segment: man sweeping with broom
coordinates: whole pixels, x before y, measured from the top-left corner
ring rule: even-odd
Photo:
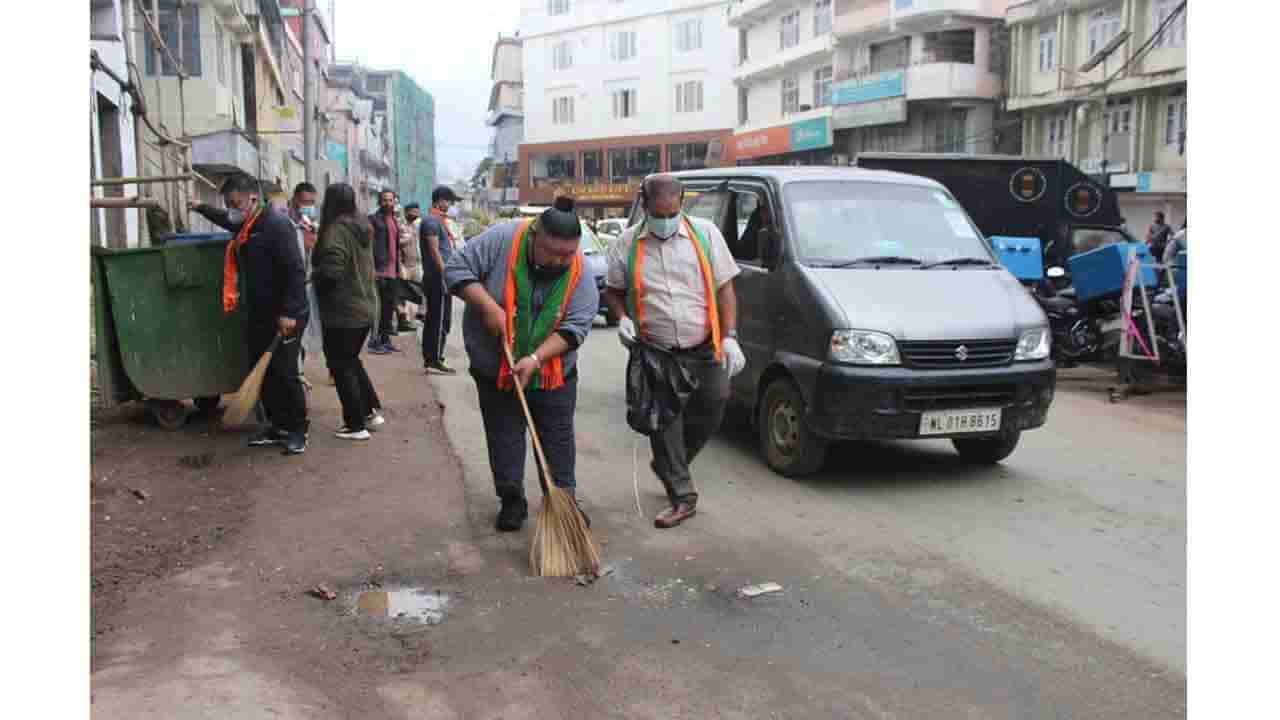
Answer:
[[[535,429],[535,444],[540,436],[556,488],[572,499],[576,492],[574,420],[577,395],[577,348],[585,341],[599,305],[595,281],[580,252],[581,225],[572,198],[562,197],[536,219],[495,225],[452,255],[445,268],[445,283],[451,293],[467,302],[463,322],[464,343],[476,385],[496,492],[502,505],[495,525],[500,532],[519,531],[528,515],[523,479],[526,453],[526,422],[521,402],[526,399]]]

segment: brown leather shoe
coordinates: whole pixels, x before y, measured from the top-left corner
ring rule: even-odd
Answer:
[[[666,529],[673,528],[679,525],[684,521],[692,517],[696,514],[696,508],[690,504],[684,503],[680,503],[661,512],[655,519],[655,527],[661,529]]]

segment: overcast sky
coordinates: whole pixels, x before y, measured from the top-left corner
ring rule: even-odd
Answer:
[[[403,70],[434,97],[438,180],[469,179],[473,168],[485,156],[492,130],[484,124],[491,87],[490,70],[493,46],[499,32],[511,35],[517,28],[520,0],[333,0],[335,52],[339,61],[356,60],[374,68]],[[316,0],[316,7],[327,14],[331,0]]]

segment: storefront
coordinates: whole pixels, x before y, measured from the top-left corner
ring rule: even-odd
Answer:
[[[732,134],[728,130],[688,133],[619,137],[557,143],[521,144],[519,150],[520,194],[522,204],[538,206],[551,204],[557,195],[566,194],[576,199],[582,216],[590,218],[620,217],[626,215],[644,177],[652,173],[717,167],[729,164],[725,150]]]
[[[732,153],[738,165],[823,165],[832,164],[832,130],[829,116],[822,116],[788,124],[736,134],[733,138]]]

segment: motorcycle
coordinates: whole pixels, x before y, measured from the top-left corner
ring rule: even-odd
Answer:
[[[1063,268],[1054,266],[1047,269],[1046,274],[1048,281],[1039,285],[1032,294],[1048,317],[1052,340],[1052,357],[1061,367],[1070,367],[1080,362],[1096,359],[1102,346],[1102,334],[1097,323],[1079,303],[1073,288],[1058,289],[1054,281],[1066,276]]]

